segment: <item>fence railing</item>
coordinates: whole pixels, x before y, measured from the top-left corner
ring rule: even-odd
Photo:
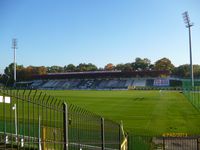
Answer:
[[[83,109],[72,104],[68,104],[63,100],[59,100],[55,97],[49,96],[43,92],[39,91],[25,90],[13,90],[1,89],[0,92],[0,149],[20,149],[43,150],[51,149],[58,150],[85,150],[83,149],[92,150],[117,150],[121,149],[121,145],[124,141],[120,124],[104,118],[89,111]]]
[[[184,94],[187,98],[192,104],[194,107],[200,111],[200,83],[199,79],[197,82],[195,79],[194,84],[194,86],[191,86],[191,81],[189,80],[184,80],[183,83],[183,92]]]

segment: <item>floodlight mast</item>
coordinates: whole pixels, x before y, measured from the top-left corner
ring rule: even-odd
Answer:
[[[13,61],[14,65],[14,86],[15,84],[17,79],[16,72],[16,55],[17,43],[17,39],[14,38],[12,41],[12,46],[14,53],[14,63]]]
[[[186,28],[188,28],[189,34],[189,44],[190,58],[190,68],[191,82],[192,88],[194,85],[194,78],[193,71],[192,56],[192,52],[191,37],[191,28],[193,25],[194,24],[190,22],[189,16],[187,11],[183,13],[183,18],[186,25]]]

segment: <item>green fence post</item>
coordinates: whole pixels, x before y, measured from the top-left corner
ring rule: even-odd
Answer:
[[[163,150],[165,150],[165,138],[163,136]]]
[[[105,132],[104,125],[104,118],[101,118],[101,134],[102,146],[102,150],[106,149],[105,148],[105,134],[104,130]]]
[[[38,146],[39,150],[42,150],[41,145],[41,129],[40,131],[41,127],[41,119],[39,114],[38,119]]]
[[[64,101],[63,106],[63,121],[64,135],[64,150],[68,150],[68,108],[66,103]]]
[[[119,136],[118,134],[119,138],[119,150],[121,149],[121,124],[119,124]]]

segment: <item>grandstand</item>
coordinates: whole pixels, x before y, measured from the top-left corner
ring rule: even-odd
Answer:
[[[142,87],[146,86],[146,79],[136,79],[135,81],[134,79],[133,86],[139,87],[137,86]]]
[[[133,72],[111,71],[93,71],[91,72],[75,72],[61,73],[57,73],[53,74],[53,73],[42,75],[35,75],[32,77],[32,81],[27,81],[28,84],[24,84],[25,82],[18,82],[18,86],[19,86],[23,87],[23,83],[26,87],[28,85],[29,88],[36,89],[46,89],[50,90],[54,89],[59,90],[65,90],[70,89],[79,90],[83,89],[84,90],[90,89],[99,90],[117,90],[127,89],[130,87],[169,87],[172,79],[169,76],[169,72],[163,71],[141,71]],[[174,81],[172,85],[176,85]],[[162,77],[165,76],[164,78]]]

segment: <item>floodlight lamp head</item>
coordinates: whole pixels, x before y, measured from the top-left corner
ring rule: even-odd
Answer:
[[[193,27],[193,23],[190,22],[190,19],[187,11],[186,11],[181,15],[183,15],[184,23],[185,23],[187,28],[191,27],[192,25]]]
[[[15,38],[13,39],[12,40],[12,48],[17,49],[17,39]]]
[[[188,12],[186,11],[183,13],[181,14],[184,16],[188,16]]]

